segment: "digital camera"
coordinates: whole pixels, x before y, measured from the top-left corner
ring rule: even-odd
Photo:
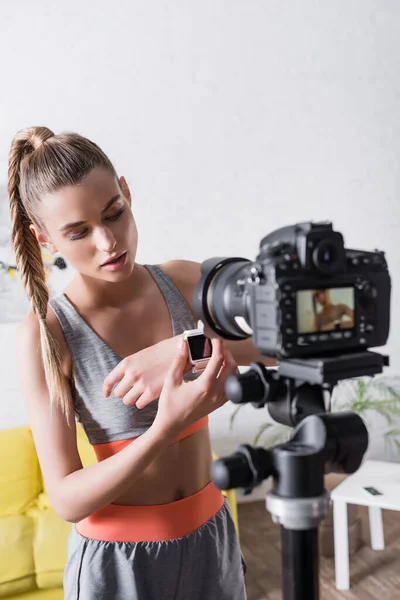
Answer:
[[[196,286],[193,297],[195,311],[204,324],[204,332],[209,328],[221,338],[239,340],[252,336],[254,345],[262,354],[280,359],[326,356],[358,351],[386,344],[389,335],[391,282],[384,251],[369,251],[345,249],[342,234],[334,230],[331,222],[304,222],[275,230],[261,241],[260,250],[255,262],[242,258],[211,258],[202,263],[200,280]]]

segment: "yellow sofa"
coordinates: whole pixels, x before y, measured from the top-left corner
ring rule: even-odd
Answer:
[[[67,554],[67,539],[72,525],[60,519],[51,507],[44,485],[29,425],[18,428],[0,430],[0,598],[12,598],[16,600],[63,600],[62,580]],[[78,424],[78,448],[84,467],[97,462],[94,453],[82,428]],[[235,492],[231,490],[224,493],[228,498],[238,530],[236,498]]]

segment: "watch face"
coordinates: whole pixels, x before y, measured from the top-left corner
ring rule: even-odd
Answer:
[[[190,358],[192,362],[198,361],[202,361],[210,358],[212,353],[212,347],[211,340],[202,334],[196,334],[198,335],[188,336],[187,340],[189,348]]]

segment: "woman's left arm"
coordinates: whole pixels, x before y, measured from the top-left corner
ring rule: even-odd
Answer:
[[[104,380],[103,389],[104,394],[107,399],[113,390],[113,395],[121,399],[125,405],[130,406],[134,405],[138,408],[142,408],[160,396],[166,375],[176,352],[177,341],[176,337],[167,339],[125,358],[112,370]],[[200,277],[200,264],[191,261],[175,260],[159,266],[174,282],[189,306],[197,322],[198,318],[193,310],[192,299],[194,288]],[[267,366],[276,366],[276,360],[260,354],[249,339],[239,341],[232,341],[224,340],[224,344],[231,352],[236,363],[240,366],[246,366],[253,362],[260,362]],[[187,372],[191,367],[190,362],[187,363]]]
[[[130,406],[134,405],[138,408],[142,408],[159,397],[162,390],[167,372],[176,353],[177,341],[179,336],[164,340],[154,345],[139,351],[125,358],[108,374],[103,383],[103,394],[107,399],[111,393],[122,400],[125,405]],[[188,361],[187,372],[191,366]]]

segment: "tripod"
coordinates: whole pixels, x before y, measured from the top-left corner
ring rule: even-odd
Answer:
[[[267,450],[242,444],[233,455],[218,460],[213,463],[211,475],[215,485],[221,489],[242,488],[248,494],[265,479],[272,477],[272,489],[266,496],[266,508],[271,514],[273,521],[281,526],[283,600],[319,600],[319,562],[318,531],[319,523],[326,515],[329,508],[329,495],[324,488],[324,475],[331,472],[353,473],[359,468],[368,446],[368,433],[362,418],[351,412],[328,413],[325,405],[324,392],[330,395],[338,380],[381,373],[388,362],[387,357],[369,351],[318,359],[287,360],[281,363],[278,370],[266,369],[261,363],[253,363],[246,373],[229,378],[226,385],[227,396],[235,403],[251,402],[258,409],[267,403],[272,419],[294,427],[290,441]]]

